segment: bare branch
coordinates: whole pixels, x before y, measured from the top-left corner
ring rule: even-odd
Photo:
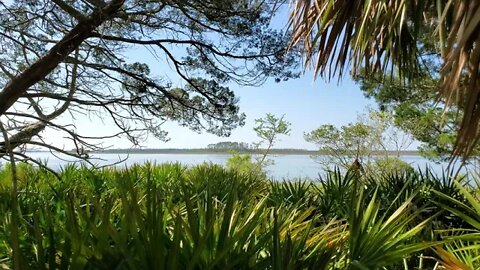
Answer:
[[[87,20],[87,17],[79,11],[77,10],[72,6],[61,0],[50,0],[53,2],[63,10],[79,21],[83,21]]]

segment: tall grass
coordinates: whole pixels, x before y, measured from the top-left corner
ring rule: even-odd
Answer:
[[[448,183],[429,174],[407,173],[372,179],[367,179],[355,173],[329,172],[317,182],[306,181],[272,182],[257,174],[241,173],[216,165],[206,164],[189,168],[179,164],[147,164],[122,169],[108,168],[93,171],[85,167],[68,166],[59,172],[60,180],[50,172],[24,165],[18,167],[20,219],[20,259],[23,267],[34,269],[366,269],[417,269],[421,266],[430,269],[441,263],[446,266],[446,256],[460,257],[457,245],[471,246],[476,245],[445,232],[453,224],[462,229],[476,229],[476,209],[463,215],[456,210],[479,202],[465,186]],[[9,168],[4,168],[0,173],[0,224],[0,268],[11,268],[13,263],[13,249],[11,235],[12,212]]]

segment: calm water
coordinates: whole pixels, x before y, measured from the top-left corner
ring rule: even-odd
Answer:
[[[97,154],[94,157],[99,159],[94,162],[99,165],[105,165],[114,163],[126,159],[125,161],[115,165],[122,167],[137,163],[142,163],[149,161],[159,163],[178,162],[188,165],[194,165],[209,162],[225,165],[226,161],[231,155],[227,154],[133,154],[129,155],[107,154]],[[269,157],[274,161],[274,165],[269,166],[267,169],[269,176],[276,179],[291,178],[309,178],[314,179],[318,178],[318,174],[322,172],[321,165],[317,163],[307,155],[277,155]],[[436,164],[418,156],[404,156],[400,158],[409,163],[415,168],[419,167],[423,169],[428,165],[436,174],[441,174],[442,168],[446,167],[446,164]],[[50,167],[57,169],[67,164],[68,162],[65,157],[61,159],[44,152],[35,152],[29,154],[36,159],[46,160]]]

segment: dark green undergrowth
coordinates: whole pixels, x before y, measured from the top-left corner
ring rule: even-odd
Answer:
[[[478,238],[480,227],[480,209],[476,195],[476,188],[458,183],[444,176],[437,177],[427,172],[409,172],[368,178],[356,173],[335,171],[326,173],[316,181],[295,181],[273,182],[258,174],[228,170],[218,165],[206,164],[189,168],[179,164],[147,164],[121,169],[109,168],[94,170],[83,167],[68,166],[59,172],[60,179],[50,172],[22,164],[18,166],[19,183],[20,259],[22,269],[432,269],[453,261],[459,265],[471,267],[449,269],[475,269],[478,265]],[[11,269],[13,253],[11,232],[12,200],[10,167],[6,166],[0,174],[0,268]]]

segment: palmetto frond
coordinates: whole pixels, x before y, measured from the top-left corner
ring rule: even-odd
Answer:
[[[330,79],[335,76],[342,76],[350,63],[353,77],[363,68],[368,75],[377,72],[399,76],[407,83],[414,78],[422,65],[419,55],[419,39],[423,26],[437,25],[437,30],[431,35],[438,47],[443,63],[438,88],[439,97],[448,106],[456,106],[464,112],[454,155],[468,155],[479,139],[480,105],[480,1],[456,0],[360,0],[356,1],[342,0],[294,0],[289,24],[293,28],[292,46],[300,46],[303,50],[305,58],[305,65],[314,67],[315,75]]]

